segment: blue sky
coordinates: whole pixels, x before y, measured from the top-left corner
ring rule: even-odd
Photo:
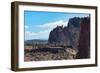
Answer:
[[[58,25],[68,26],[67,25],[68,21],[70,18],[77,17],[84,17],[89,16],[89,14],[77,13],[71,13],[57,12],[41,12],[37,11],[39,12],[33,11],[24,11],[24,18],[25,32],[25,40],[38,39],[48,39],[50,31]]]

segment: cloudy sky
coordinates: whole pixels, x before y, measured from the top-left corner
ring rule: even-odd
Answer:
[[[24,28],[25,32],[25,40],[38,39],[48,39],[50,31],[58,25],[60,25],[67,26],[67,25],[69,18],[78,17],[84,17],[89,16],[89,14],[77,13],[71,13],[57,12],[38,12],[34,11],[36,12],[32,11],[24,11],[24,16],[25,30]]]

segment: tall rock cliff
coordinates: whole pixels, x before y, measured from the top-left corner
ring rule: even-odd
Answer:
[[[69,19],[68,26],[66,26],[68,27],[58,26],[51,31],[49,37],[48,42],[50,43],[52,43],[55,44],[53,43],[60,44],[68,46],[72,46],[73,48],[77,48],[79,36],[80,28],[80,22],[81,18],[77,17],[76,17]],[[67,24],[66,23],[66,25],[67,25]]]
[[[50,33],[48,41],[49,43],[51,43],[51,44],[60,44],[60,45],[67,44],[70,45],[70,39],[69,39],[69,31],[62,26],[58,26],[52,30]],[[65,33],[66,32],[66,34]],[[66,36],[67,35],[67,36]]]
[[[81,18],[77,17],[76,17],[69,19],[67,30],[69,31],[71,45],[73,48],[77,48],[78,44],[79,44],[78,40],[79,40],[80,26]],[[65,32],[65,34],[66,34],[66,33]]]
[[[82,58],[80,59],[85,58],[90,58],[90,18],[89,17],[85,18],[87,17],[81,19],[81,30],[80,28],[81,32],[80,30],[79,43],[78,48],[79,52],[78,53],[77,58]]]

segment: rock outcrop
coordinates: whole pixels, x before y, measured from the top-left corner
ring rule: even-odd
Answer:
[[[90,58],[90,18],[88,17],[84,18],[82,18],[81,21],[81,29],[79,39],[79,44],[78,48],[79,52],[78,53],[77,58],[81,59],[84,58]]]
[[[67,27],[59,26],[58,26],[51,31],[49,37],[48,42],[52,44],[59,44],[69,46],[70,44],[73,48],[77,48],[78,44],[79,35],[80,29],[80,24],[81,18],[77,17],[75,17],[70,19],[69,18],[68,26]],[[67,25],[67,24],[66,23],[66,25]]]
[[[58,44],[62,45],[66,44],[70,45],[69,32],[67,29],[62,26],[57,26],[57,27],[53,29],[50,33],[48,41],[50,44]],[[66,35],[67,35],[67,36],[66,37]]]

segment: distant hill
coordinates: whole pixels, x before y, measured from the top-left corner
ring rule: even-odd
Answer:
[[[23,43],[28,44],[47,44],[48,42],[48,40],[36,39],[32,39],[34,40],[27,40]]]

